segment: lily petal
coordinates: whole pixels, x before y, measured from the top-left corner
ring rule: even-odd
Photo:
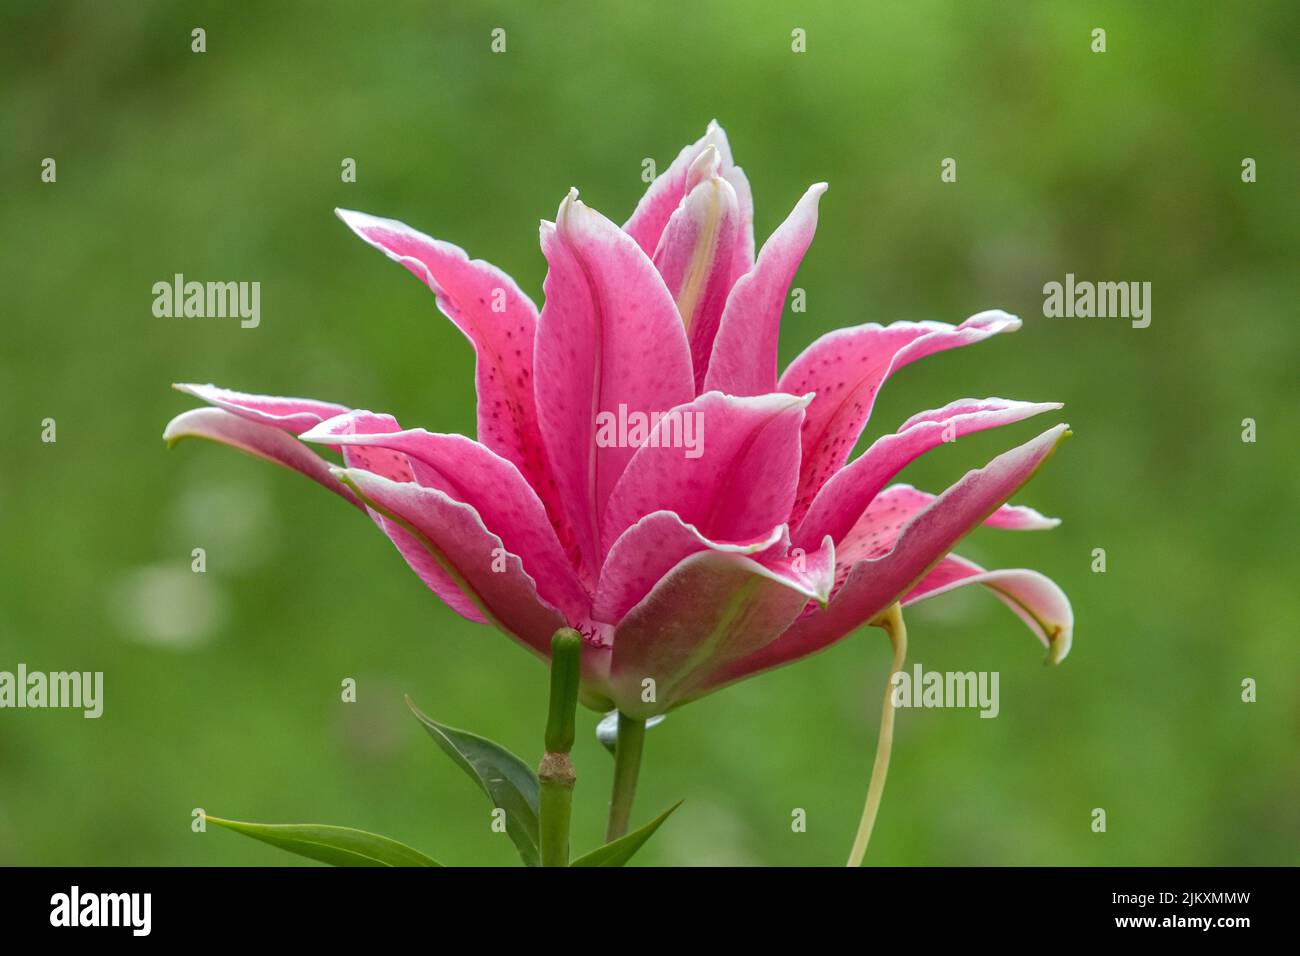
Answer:
[[[644,718],[664,712],[691,695],[717,667],[754,654],[785,631],[810,600],[824,602],[833,578],[834,547],[829,537],[815,554],[764,562],[740,554],[705,551],[681,561],[615,628],[609,679],[618,708],[631,716]],[[652,685],[652,701],[644,699]]]
[[[485,619],[544,658],[549,656],[550,639],[554,631],[568,623],[560,613],[542,599],[518,557],[506,550],[500,538],[488,530],[474,508],[436,489],[421,486],[413,482],[397,483],[360,469],[337,469],[336,473],[368,506],[406,533],[393,538],[403,556],[422,579],[451,605],[455,596],[443,592],[448,584]]]
[[[740,398],[709,392],[675,409],[660,422],[634,456],[608,501],[601,540],[608,547],[627,528],[653,511],[669,510],[714,540],[744,541],[769,533],[772,528],[785,523],[794,494],[798,473],[799,428],[809,398],[778,394]],[[693,426],[697,448],[685,448],[671,436],[677,428],[684,437]]]
[[[690,169],[688,193],[667,224],[654,255],[654,262],[675,302],[690,343],[696,390],[702,385],[724,305],[733,282],[732,272],[739,217],[738,201],[733,187],[719,175],[720,158],[716,148],[709,146]]]
[[[434,292],[437,306],[469,340],[476,354],[477,432],[479,440],[491,450],[514,463],[539,494],[557,523],[560,518],[538,424],[533,379],[534,350],[538,313],[535,305],[507,273],[482,260],[471,259],[461,247],[429,237],[401,222],[337,208],[337,216],[363,240],[409,270]]]
[[[345,406],[309,399],[251,394],[223,388],[210,384],[177,383],[172,386],[176,390],[193,396],[212,405],[253,421],[279,428],[294,435],[298,435],[322,421],[348,411]]]
[[[490,531],[500,537],[505,549],[521,558],[525,571],[535,580],[540,596],[572,621],[584,620],[590,612],[590,599],[578,579],[536,493],[514,464],[477,442],[462,435],[432,433],[422,429],[401,430],[385,427],[384,417],[365,412],[354,412],[327,421],[301,436],[303,441],[342,445],[348,453],[385,450],[402,455],[410,463],[415,481],[422,486],[434,488],[474,508]]]
[[[293,469],[320,483],[369,515],[400,551],[423,581],[461,616],[478,623],[488,623],[486,619],[447,574],[433,560],[425,549],[402,527],[364,504],[336,476],[337,470],[294,436],[293,429],[302,422],[287,423],[287,409],[281,406],[265,424],[258,414],[240,414],[220,408],[195,409],[178,416],[165,428],[164,439],[172,446],[183,437],[201,437],[220,442]],[[397,482],[413,481],[412,467],[404,454],[380,448],[349,447],[341,449],[348,467],[364,470]],[[359,413],[373,420],[370,427],[398,430],[400,426],[390,417]],[[334,450],[340,450],[338,444],[328,444]]]
[[[623,410],[644,414],[664,411],[689,401],[694,394],[689,346],[674,302],[653,264],[631,239],[607,219],[579,202],[573,190],[560,206],[556,224],[542,223],[542,248],[549,264],[535,353],[539,423],[555,477],[557,495],[575,531],[583,580],[593,586],[600,566],[599,529],[605,503],[636,449],[620,444],[600,447],[595,436],[601,414],[617,415]]]
[[[942,408],[921,413],[909,419],[896,433],[882,437],[857,459],[834,474],[822,487],[792,537],[801,544],[819,540],[828,533],[838,542],[842,541],[877,495],[894,476],[917,457],[945,442],[979,431],[1016,422],[1063,406],[1059,403],[1033,403],[990,398],[958,400]]]
[[[1030,479],[1069,433],[1068,426],[1062,424],[1003,454],[981,469],[971,471],[906,523],[888,550],[876,557],[857,559],[842,556],[842,568],[847,567],[846,580],[837,587],[827,608],[809,612],[792,625],[785,634],[760,651],[719,671],[709,682],[710,688],[801,658],[826,647],[860,627],[908,593],[945,556],[959,540],[976,527]]]
[[[729,143],[724,130],[713,120],[702,138],[682,149],[667,169],[651,183],[623,230],[635,240],[647,256],[653,256],[669,220],[687,194],[690,168],[710,145],[718,151],[720,175],[730,183],[737,195],[739,214],[738,237],[734,247],[733,276],[743,275],[752,266],[754,245],[752,229],[753,211],[752,195],[748,181],[740,167],[735,166]]]
[[[753,203],[751,187],[744,171],[740,166],[723,166],[720,174],[732,187],[736,195],[739,215],[735,242],[733,244],[733,254],[731,277],[733,283],[752,269],[755,262],[755,243],[753,229]]]
[[[893,372],[918,359],[945,350],[977,342],[999,332],[1016,330],[1021,324],[1017,317],[996,310],[977,314],[957,326],[934,322],[898,322],[885,327],[874,323],[830,332],[817,340],[789,365],[780,380],[779,389],[794,394],[817,392],[805,422],[800,485],[791,521],[797,524],[824,483],[845,464],[869,418],[878,390]]]
[[[434,560],[420,541],[397,522],[363,503],[363,508],[376,525],[392,542],[421,580],[458,614],[474,623],[487,624],[488,620],[452,577]],[[401,452],[379,447],[330,444],[331,448],[341,451],[347,468],[368,473],[395,483],[415,482],[415,469],[410,459]],[[401,426],[390,416],[361,411],[326,420],[332,422],[345,418],[355,426],[371,432],[398,432]],[[337,481],[338,469],[330,468],[331,478]]]
[[[886,554],[893,548],[898,535],[913,517],[928,508],[937,500],[937,496],[905,484],[896,484],[881,492],[837,546],[842,565]],[[1027,506],[1003,504],[982,522],[983,526],[997,529],[1022,531],[1051,529],[1059,525],[1060,519],[1047,517]]]
[[[1027,569],[1002,569],[989,571],[953,553],[945,558],[914,587],[900,603],[905,607],[967,585],[981,584],[1007,605],[1020,618],[1048,649],[1050,663],[1058,663],[1066,657],[1071,647],[1074,622],[1072,608],[1067,596],[1057,584],[1039,572]]]
[[[655,511],[628,527],[613,544],[603,566],[594,599],[593,617],[599,621],[616,624],[634,606],[677,564],[696,553],[711,551],[745,555],[753,555],[779,548],[782,557],[788,552],[789,540],[785,526],[777,526],[767,533],[745,541],[713,541],[671,511]]]
[[[824,182],[809,188],[789,216],[765,243],[753,268],[736,281],[723,311],[703,387],[741,396],[763,394],[776,390],[779,332],[787,291],[815,233],[818,200],[828,187]]]
[[[173,418],[166,427],[162,438],[171,447],[184,438],[197,437],[221,443],[296,471],[317,482],[359,508],[362,504],[332,475],[330,465],[281,426],[261,423],[251,417],[217,408],[200,408],[187,411]]]

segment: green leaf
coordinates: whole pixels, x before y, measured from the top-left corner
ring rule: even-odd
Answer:
[[[420,711],[408,696],[407,705],[442,750],[475,781],[496,807],[505,810],[507,832],[526,866],[540,866],[540,843],[538,817],[540,783],[534,770],[513,754],[496,743],[471,733],[439,724]]]
[[[669,816],[681,805],[681,800],[658,817],[643,827],[605,845],[573,861],[570,865],[576,867],[620,867],[626,864],[631,858],[649,839]]]
[[[296,854],[336,866],[360,867],[375,866],[408,867],[441,867],[439,863],[410,847],[389,838],[364,831],[338,826],[306,824],[261,824],[227,820],[205,814],[206,821]]]

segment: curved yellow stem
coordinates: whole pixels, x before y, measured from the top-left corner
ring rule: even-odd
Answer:
[[[901,671],[907,653],[907,638],[900,605],[896,603],[871,623],[883,628],[889,636],[894,652],[892,665],[885,692],[876,753],[865,804],[853,846],[847,863],[849,867],[861,866],[868,846],[883,793],[891,754],[895,707],[892,701],[893,675]]]

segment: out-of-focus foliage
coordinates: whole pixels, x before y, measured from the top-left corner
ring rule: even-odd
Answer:
[[[1073,654],[1056,669],[1011,614],[984,593],[957,593],[909,614],[913,659],[931,669],[1000,671],[1001,713],[903,710],[870,862],[920,864],[1294,864],[1299,843],[1297,506],[1297,6],[1293,3],[694,3],[679,10],[632,3],[87,3],[6,3],[0,18],[0,288],[4,299],[0,381],[8,462],[0,473],[0,669],[103,670],[106,710],[98,721],[67,711],[0,710],[0,864],[289,864],[294,858],[218,831],[191,833],[193,808],[243,820],[333,823],[388,834],[447,863],[510,864],[515,852],[472,787],[435,749],[402,703],[408,692],[438,719],[482,733],[531,760],[541,753],[547,675],[533,657],[439,605],[363,517],[297,476],[209,444],[163,448],[162,424],[193,402],[166,386],[193,380],[394,412],[406,425],[473,433],[472,353],[420,284],[354,238],[330,213],[338,205],[398,218],[508,269],[539,302],[544,268],[535,229],[574,184],[589,204],[622,222],[640,195],[643,158],[663,166],[716,115],[753,182],[760,242],[813,180],[830,181],[817,238],[799,278],[808,312],[786,316],[783,359],[831,328],[870,321],[960,319],[991,306],[1023,315],[1023,331],[912,365],[883,390],[867,439],[963,395],[1063,401],[1076,434],[1019,499],[1066,520],[1054,533],[978,532],[961,552],[988,565],[1038,567],[1069,591],[1079,619]],[[876,631],[677,711],[650,734],[634,826],[685,798],[638,863],[842,863],[866,789],[889,650]],[[262,282],[261,327],[241,330],[233,320],[154,318],[151,286],[174,276]],[[1152,282],[1152,324],[1042,317],[1042,285],[1065,277]],[[575,855],[600,842],[611,766],[585,715],[576,752]],[[936,491],[1045,422],[965,438],[915,464],[903,478]],[[1258,161],[1258,183],[1241,182],[1242,158]],[[939,181],[944,157],[957,159],[957,183]],[[45,417],[57,419],[57,444],[39,441]],[[1108,811],[1108,833],[1090,831],[1094,807]],[[39,181],[43,158],[57,160],[57,183]],[[1240,702],[1245,677],[1258,681],[1258,703]],[[206,29],[207,53],[190,52],[193,28]],[[1093,28],[1107,30],[1107,52],[1090,52]],[[807,30],[807,53],[791,52],[792,29]],[[344,158],[356,159],[357,183],[340,182]],[[357,680],[357,702],[340,702],[343,679]],[[506,53],[490,52],[492,29],[506,30]],[[189,570],[196,547],[206,549],[206,574]],[[1106,573],[1090,571],[1095,547],[1106,549]],[[1257,421],[1258,441],[1241,442],[1246,417]]]

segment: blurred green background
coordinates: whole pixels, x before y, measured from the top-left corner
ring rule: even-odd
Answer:
[[[195,402],[167,388],[187,380],[394,412],[407,425],[474,433],[473,354],[421,284],[354,238],[331,214],[336,204],[401,219],[506,268],[539,303],[544,267],[535,229],[574,184],[587,202],[621,223],[640,196],[642,158],[664,165],[716,115],[753,183],[760,243],[813,180],[830,181],[817,238],[799,277],[809,311],[785,317],[783,360],[836,326],[901,319],[954,321],[994,306],[1025,316],[1024,330],[908,367],[884,389],[866,439],[964,395],[1063,401],[1076,435],[1017,500],[1066,519],[1054,533],[977,532],[960,552],[990,566],[1039,568],[1063,584],[1077,611],[1075,651],[1056,669],[1013,616],[985,593],[956,593],[910,613],[912,659],[931,669],[1000,671],[1001,717],[982,721],[974,711],[901,711],[888,785],[869,864],[1295,864],[1300,856],[1300,590],[1297,586],[1297,99],[1297,4],[908,2],[860,4],[352,3],[6,3],[0,17],[3,342],[0,381],[11,461],[0,475],[0,670],[104,670],[105,713],[0,710],[0,864],[291,864],[297,859],[225,832],[190,833],[192,808],[241,819],[340,823],[388,833],[452,864],[510,864],[507,837],[489,832],[489,807],[405,712],[403,692],[439,719],[498,739],[531,762],[540,755],[546,671],[501,635],[463,622],[428,593],[369,522],[300,477],[206,442],[163,448],[163,423]],[[677,711],[649,735],[636,819],[686,803],[638,860],[648,864],[839,864],[846,856],[867,784],[890,652],[875,630]],[[151,285],[180,271],[190,278],[262,282],[262,326],[244,331],[232,320],[154,318]],[[1153,322],[1042,318],[1042,285],[1070,272],[1082,279],[1151,281]],[[1052,422],[1041,419],[937,449],[902,477],[933,491]],[[581,714],[575,846],[591,848],[601,835],[611,765]],[[208,573],[190,573],[191,548],[207,548]],[[358,702],[340,703],[342,678],[358,680]],[[39,181],[42,158],[57,159],[57,184]],[[958,160],[958,182],[940,182],[942,158]],[[43,418],[57,419],[57,444],[39,441]],[[207,53],[190,52],[192,28],[207,29]],[[357,160],[357,183],[339,181],[343,157]],[[1258,703],[1240,702],[1244,677],[1258,681]],[[1258,161],[1258,183],[1241,182],[1242,158]],[[1107,52],[1090,52],[1092,28],[1107,29]],[[791,29],[807,30],[807,53],[791,53]],[[1108,811],[1107,833],[1090,831],[1092,808]],[[489,51],[493,28],[507,30],[507,53]],[[1240,440],[1245,417],[1257,420],[1258,442]],[[1089,571],[1097,547],[1107,550],[1107,573]],[[807,811],[807,833],[791,832],[793,809]]]

